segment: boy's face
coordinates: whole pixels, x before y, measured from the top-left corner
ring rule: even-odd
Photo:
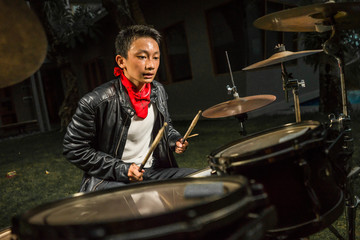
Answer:
[[[149,37],[141,37],[132,42],[129,50],[127,60],[123,56],[117,55],[116,57],[116,61],[120,68],[123,68],[124,74],[137,88],[139,90],[147,83],[151,83],[156,75],[160,62],[160,52],[159,47],[156,41]]]

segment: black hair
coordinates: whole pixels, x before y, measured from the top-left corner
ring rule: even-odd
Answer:
[[[144,25],[132,25],[122,30],[118,33],[118,34],[116,38],[115,43],[116,54],[123,56],[126,60],[128,56],[128,52],[132,43],[137,39],[141,37],[149,37],[154,39],[158,44],[160,47],[161,35],[157,30],[152,27]]]

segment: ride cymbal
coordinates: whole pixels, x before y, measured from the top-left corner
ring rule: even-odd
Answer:
[[[248,70],[267,66],[287,61],[296,59],[302,57],[317,53],[324,51],[322,49],[320,50],[308,50],[296,52],[288,51],[282,51],[274,54],[270,57],[269,58],[251,65],[242,69],[243,70]]]
[[[47,41],[45,33],[37,17],[23,0],[1,0],[0,3],[0,88],[6,87],[22,81],[37,71],[43,62],[45,58],[47,50]]]
[[[290,32],[322,32],[330,30],[332,25],[334,25],[339,29],[348,29],[359,28],[360,16],[360,2],[348,2],[340,3],[328,2],[326,3],[309,5],[289,9],[269,14],[259,18],[254,23],[254,27],[266,30]]]
[[[276,96],[272,95],[255,95],[251,96],[239,98],[218,104],[209,108],[202,113],[202,116],[209,118],[219,118],[233,116],[251,111],[262,107],[267,105],[276,100]]]

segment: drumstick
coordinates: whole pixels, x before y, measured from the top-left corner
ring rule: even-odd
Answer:
[[[195,133],[197,134],[193,134],[187,137],[187,139],[198,136],[200,134]]]
[[[182,143],[184,143],[189,136],[191,132],[194,128],[197,123],[198,119],[199,120],[201,112],[203,111],[199,110],[198,114],[195,116],[191,124],[188,129],[183,138]]]
[[[151,154],[153,152],[160,141],[164,133],[165,127],[168,125],[166,121],[163,126],[159,131],[152,144],[148,152],[140,166],[139,171],[140,172],[141,172],[143,168]]]

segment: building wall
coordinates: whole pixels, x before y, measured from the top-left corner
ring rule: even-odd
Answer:
[[[205,14],[206,10],[220,5],[229,1],[219,0],[199,0],[195,1],[189,0],[185,0],[181,1],[177,0],[170,1],[160,0],[155,1],[151,0],[144,0],[139,2],[143,10],[147,23],[160,30],[179,22],[184,21],[187,37],[193,78],[180,82],[170,84],[165,86],[169,96],[169,106],[173,119],[190,119],[196,114],[198,110],[204,110],[216,104],[233,99],[233,96],[227,94],[226,85],[232,85],[229,73],[215,75],[211,58],[211,52],[209,39],[207,29],[207,24]],[[268,67],[249,71],[239,71],[233,72],[234,81],[239,93],[240,97],[262,94],[271,94],[276,96],[277,100],[272,104],[249,113],[250,116],[273,113],[280,111],[291,111],[292,101],[293,98],[291,92],[289,92],[290,103],[285,102],[282,86],[280,64]],[[289,73],[293,73],[293,78],[304,79],[307,87],[299,89],[300,101],[301,102],[318,96],[318,73],[313,71],[311,66],[307,66],[300,58],[295,65],[286,66]],[[253,42],[252,33],[252,22],[257,15],[248,14],[249,48],[253,48],[259,45],[258,40]],[[249,65],[256,62],[250,62],[256,60],[250,58]]]
[[[164,0],[138,0],[147,23],[161,31],[166,28],[180,22],[184,23],[188,43],[190,63],[192,72],[192,78],[164,85],[169,97],[169,109],[173,120],[192,119],[199,110],[203,110],[220,103],[233,99],[233,95],[228,95],[226,85],[232,85],[230,73],[216,74],[214,68],[206,18],[206,11],[229,1],[227,0],[174,0],[170,1]],[[265,107],[249,112],[249,116],[278,113],[293,111],[293,96],[289,91],[289,103],[285,100],[282,85],[280,64],[248,71],[233,71],[233,77],[240,97],[264,94],[276,95],[276,101]],[[114,41],[119,29],[108,15],[99,21],[103,35],[101,42],[89,41],[73,52],[72,60],[80,85],[80,97],[92,89],[88,86],[83,65],[88,61],[100,56],[105,66],[104,82],[112,79],[113,67],[115,63]],[[305,64],[300,58],[294,63],[286,63],[287,72],[293,73],[293,78],[304,79],[307,87],[298,89],[300,102],[306,101],[317,97],[319,93],[318,88],[318,72],[313,72],[312,67]],[[253,49],[259,47],[260,43],[252,24],[259,14],[249,13],[247,17],[248,40],[249,48]],[[264,59],[249,57],[248,65]],[[162,52],[162,62],[166,59]]]
[[[13,100],[17,100],[13,102],[16,112],[17,118],[17,122],[21,122],[36,119],[36,115],[35,111],[34,102],[31,84],[29,79],[26,80],[16,85],[15,85],[11,88]]]

